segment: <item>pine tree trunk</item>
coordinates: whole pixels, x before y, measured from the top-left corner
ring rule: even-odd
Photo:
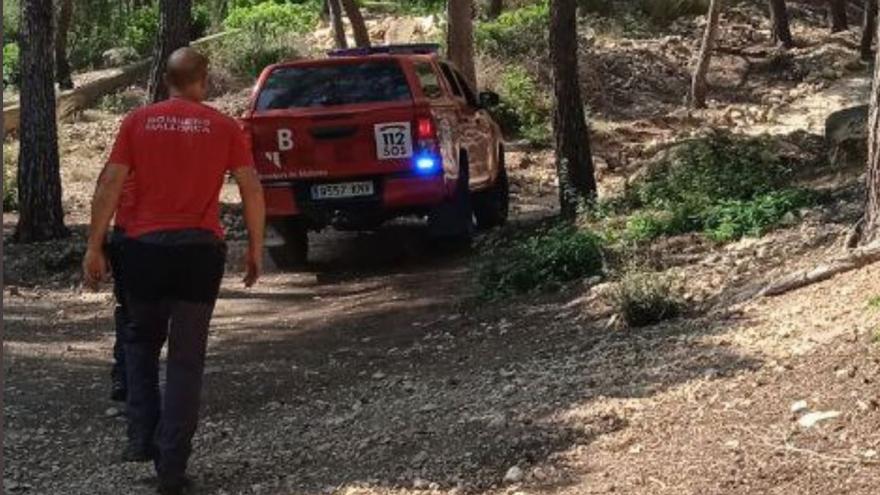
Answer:
[[[160,23],[158,37],[153,54],[153,60],[148,87],[148,94],[152,102],[161,101],[168,98],[168,90],[165,83],[164,78],[167,63],[167,59],[171,53],[180,48],[189,44],[191,36],[191,10],[192,0],[160,0]]]
[[[473,0],[448,0],[447,5],[448,26],[447,31],[447,43],[448,57],[458,68],[466,79],[476,88],[476,73],[474,59],[473,20]]]
[[[785,0],[769,0],[770,5],[772,29],[772,39],[786,48],[793,48],[794,44],[790,29],[789,20]]]
[[[494,19],[498,17],[502,13],[503,9],[503,0],[489,0],[487,8],[486,15],[489,19]]]
[[[834,33],[845,31],[849,28],[847,16],[847,4],[846,0],[828,0],[829,4],[829,11],[831,23],[831,32]]]
[[[706,108],[707,80],[707,73],[709,68],[717,34],[722,0],[711,0],[707,17],[707,23],[704,34],[701,47],[695,67],[692,81],[690,99],[691,103],[694,108]]]
[[[364,19],[358,6],[355,2],[355,0],[342,0],[342,6],[351,24],[356,46],[361,47],[367,47],[371,46],[370,37]]]
[[[875,35],[877,31],[878,0],[865,0],[864,7],[864,12],[863,27],[860,48],[861,59],[865,61],[870,61],[873,56],[872,47]]]
[[[327,4],[329,8],[329,12],[330,22],[335,44],[338,49],[343,49],[348,47],[342,14],[340,0],[327,0]]]
[[[860,244],[865,245],[880,239],[880,57],[875,62],[872,91],[870,101],[870,109],[868,127],[868,159],[866,179],[867,193],[866,207],[860,234]]]
[[[73,12],[73,5],[72,0],[60,0],[60,6],[58,15],[57,32],[55,38],[55,65],[56,69],[55,80],[62,89],[72,89],[74,86],[71,76],[71,69],[68,60],[67,48],[68,46],[68,35]]]
[[[551,0],[550,9],[550,48],[553,73],[555,102],[554,113],[554,132],[556,147],[556,164],[560,187],[559,193],[561,214],[563,218],[572,219],[576,217],[579,205],[592,203],[596,196],[596,185],[591,154],[589,133],[579,86],[578,70],[576,0]]]
[[[66,236],[68,232],[64,224],[56,120],[53,64],[45,62],[53,60],[53,18],[54,12],[52,0],[22,0],[20,62],[22,70],[20,144],[18,171],[19,219],[14,238],[20,242],[31,242],[49,240]]]

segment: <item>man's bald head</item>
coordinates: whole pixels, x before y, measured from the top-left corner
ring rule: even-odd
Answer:
[[[166,74],[166,81],[168,86],[181,93],[188,93],[188,90],[195,85],[204,86],[208,72],[208,58],[196,50],[190,47],[184,47],[174,51],[170,56],[167,63]]]

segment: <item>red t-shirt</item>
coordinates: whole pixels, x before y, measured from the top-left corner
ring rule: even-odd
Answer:
[[[123,197],[134,198],[129,211],[123,211],[124,228],[128,237],[138,237],[151,232],[188,229],[210,230],[222,239],[223,232],[219,219],[219,195],[225,174],[232,169],[253,166],[253,158],[243,132],[234,120],[205,105],[177,98],[173,98],[132,112],[124,119],[108,162],[129,166],[133,185]]]
[[[129,174],[124,184],[123,189],[116,212],[114,223],[116,227],[125,230],[132,219],[134,214],[135,201],[134,196],[134,182],[133,175]]]

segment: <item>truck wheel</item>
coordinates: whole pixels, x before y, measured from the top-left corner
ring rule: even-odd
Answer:
[[[459,159],[460,171],[454,196],[447,202],[435,208],[429,216],[429,230],[433,238],[439,238],[464,244],[469,244],[473,235],[474,223],[473,219],[474,215],[469,185],[469,165],[467,155],[462,153]]]
[[[285,242],[281,245],[268,247],[268,254],[275,265],[281,270],[300,267],[307,264],[309,243],[307,226],[301,219],[292,217],[269,220],[269,225]]]
[[[474,193],[473,202],[473,206],[477,227],[482,230],[486,230],[504,225],[508,219],[509,209],[509,182],[503,158],[500,163],[499,174],[494,185],[490,188],[486,190]]]

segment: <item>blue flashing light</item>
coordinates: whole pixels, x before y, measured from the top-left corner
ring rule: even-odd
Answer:
[[[430,173],[438,170],[439,160],[435,155],[428,153],[423,153],[416,156],[414,160],[416,171],[420,173]]]

